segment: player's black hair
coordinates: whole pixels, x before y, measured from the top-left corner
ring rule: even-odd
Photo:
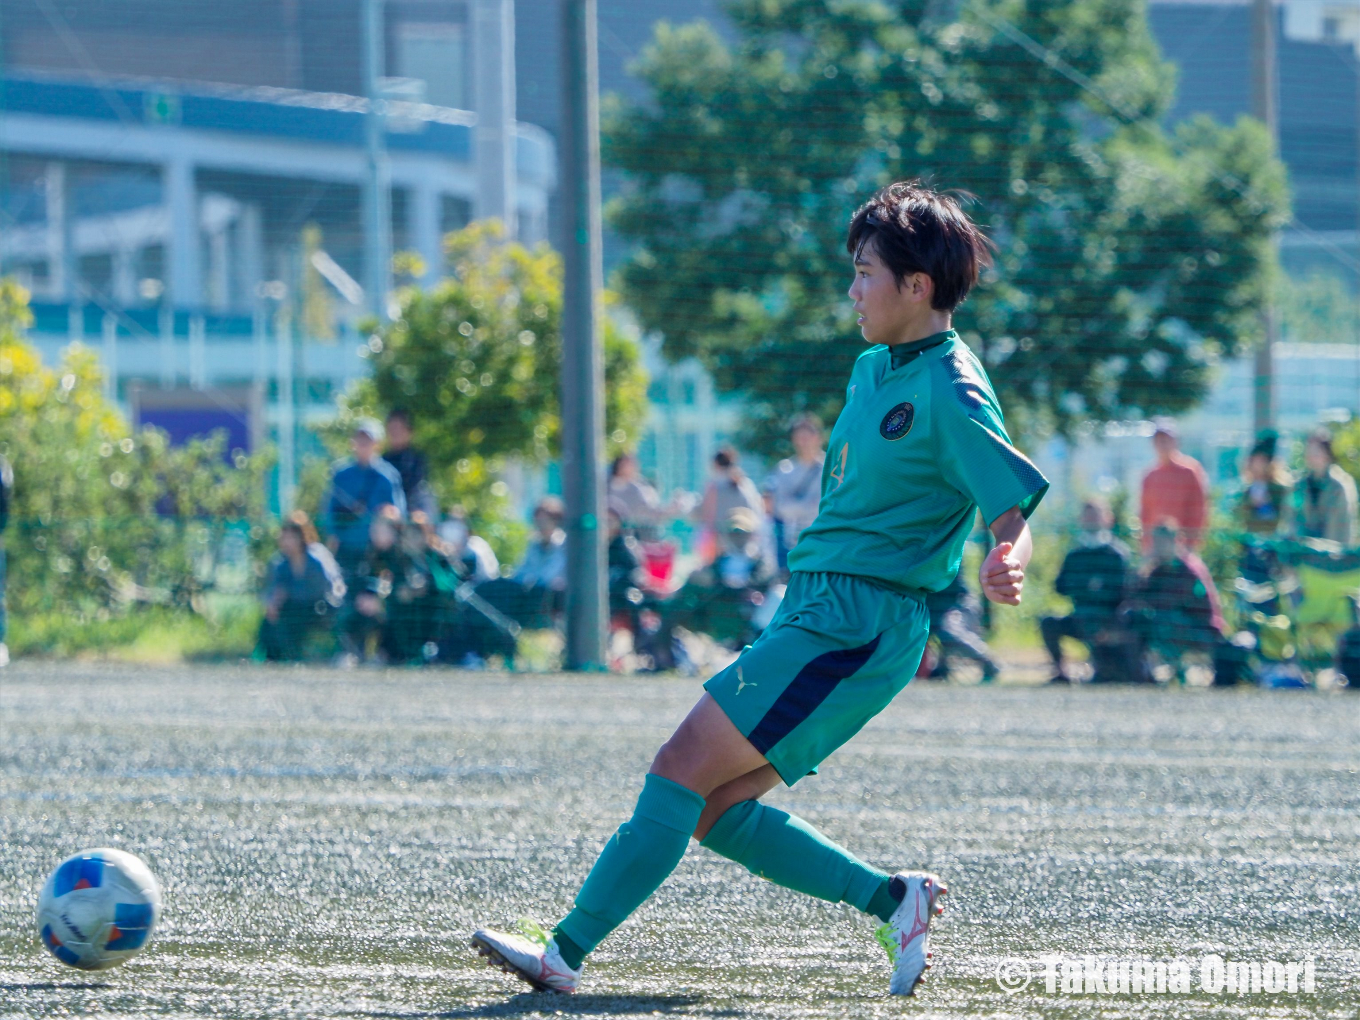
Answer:
[[[400,420],[406,427],[409,430],[413,429],[413,417],[411,412],[405,407],[399,406],[392,409],[387,416],[387,422],[390,423],[394,420]]]
[[[931,305],[935,310],[950,311],[960,304],[977,281],[982,268],[991,264],[993,244],[963,210],[959,199],[972,200],[965,192],[941,193],[917,181],[903,181],[885,187],[855,212],[849,228],[846,249],[853,256],[858,256],[868,244],[893,274],[899,288],[906,276],[924,272],[933,282]]]

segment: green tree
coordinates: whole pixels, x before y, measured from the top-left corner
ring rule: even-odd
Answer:
[[[258,552],[266,540],[263,474],[269,458],[235,451],[230,461],[224,457],[223,437],[172,448],[165,433],[150,427],[137,432],[103,396],[101,375],[93,352],[76,344],[56,368],[46,366],[22,333],[31,322],[27,293],[11,280],[0,280],[0,452],[15,468],[15,483],[8,540],[10,603],[15,614],[61,612],[75,622],[144,602],[191,607],[213,580],[211,572],[227,528],[232,528]]]
[[[559,436],[560,334],[562,292],[560,259],[546,244],[532,249],[504,241],[498,222],[477,222],[445,238],[449,275],[429,291],[406,289],[401,294],[401,315],[370,341],[372,372],[343,402],[340,428],[346,428],[356,415],[405,407],[414,414],[417,444],[428,454],[434,487],[444,500],[461,502],[478,515],[495,514],[498,499],[492,477],[505,459],[516,457],[542,462],[556,451]],[[636,445],[645,412],[646,379],[636,346],[606,317],[605,335],[606,423],[610,452]]]
[[[1276,304],[1281,318],[1282,338],[1288,342],[1309,343],[1339,343],[1352,344],[1360,340],[1360,304],[1341,276],[1335,273],[1314,270],[1303,277],[1281,276],[1276,296]]]
[[[844,293],[851,275],[842,243],[850,214],[873,190],[893,180],[918,177],[977,196],[972,211],[1000,246],[997,263],[955,321],[985,360],[1008,408],[1024,427],[1069,429],[1083,420],[1180,411],[1202,397],[1214,359],[1238,352],[1259,330],[1257,315],[1273,269],[1269,236],[1285,219],[1284,174],[1260,125],[1244,120],[1229,128],[1198,119],[1169,134],[1156,125],[1172,99],[1172,70],[1161,61],[1146,24],[1143,0],[974,0],[953,21],[927,15],[947,5],[866,0],[728,0],[739,39],[729,46],[708,25],[662,26],[634,70],[651,88],[645,104],[610,103],[605,111],[604,158],[625,173],[625,187],[610,209],[611,222],[636,248],[621,272],[622,292],[646,328],[661,331],[667,356],[702,358],[722,389],[746,395],[755,441],[770,439],[792,413],[806,408],[834,418],[858,338]]]

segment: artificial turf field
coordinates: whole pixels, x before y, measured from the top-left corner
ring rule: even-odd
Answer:
[[[19,662],[0,674],[0,1017],[357,1017],[612,1016],[793,1017],[1360,1017],[1360,694],[914,684],[812,779],[771,796],[879,865],[937,870],[951,888],[948,910],[932,934],[937,964],[915,1000],[886,996],[886,965],[866,917],[776,888],[695,846],[655,899],[596,953],[577,997],[541,996],[481,964],[466,943],[472,928],[529,913],[551,922],[563,912],[601,844],[630,810],[652,753],[700,692],[697,679],[48,664]],[[39,946],[30,921],[40,880],[66,853],[106,844],[142,855],[165,887],[164,921],[148,951],[121,969],[89,976],[61,967]],[[1240,960],[1317,960],[1315,994],[1047,995],[1040,980],[1008,996],[993,977],[1000,962],[1056,954],[1195,959],[1209,952]]]

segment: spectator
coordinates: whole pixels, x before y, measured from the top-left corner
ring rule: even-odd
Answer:
[[[1179,451],[1176,425],[1169,419],[1158,419],[1152,441],[1157,454],[1157,465],[1146,474],[1142,486],[1140,517],[1144,553],[1151,549],[1153,528],[1163,519],[1170,518],[1179,522],[1181,541],[1187,550],[1193,552],[1200,547],[1207,519],[1208,499],[1208,478],[1199,462]]]
[[[719,535],[718,552],[713,562],[693,572],[678,592],[660,606],[660,627],[656,634],[650,636],[643,648],[658,670],[674,668],[679,647],[673,634],[677,627],[704,634],[729,648],[738,648],[756,638],[760,628],[752,623],[774,577],[774,564],[759,536],[760,519],[749,507],[739,506],[730,510]]]
[[[297,510],[283,523],[278,539],[278,553],[271,563],[263,599],[265,608],[258,643],[269,661],[297,661],[304,658],[308,639],[329,629],[335,611],[343,604],[345,586],[334,558],[320,541],[306,513]]]
[[[466,666],[480,666],[490,654],[502,654],[512,659],[517,650],[516,635],[507,629],[505,621],[512,621],[522,627],[541,627],[549,624],[553,614],[560,609],[566,584],[565,536],[562,530],[566,510],[558,497],[546,496],[536,506],[533,517],[537,535],[530,543],[523,559],[511,577],[494,579],[477,586],[475,593],[478,598],[475,605],[463,604],[459,611],[459,629],[462,639],[448,652],[452,660]]]
[[[350,597],[340,620],[340,636],[347,662],[389,660],[384,631],[388,620],[388,602],[397,581],[405,575],[404,558],[399,545],[401,516],[395,505],[388,504],[376,508],[369,525],[369,541],[352,574],[346,579]]]
[[[561,500],[553,495],[541,499],[534,511],[533,520],[538,536],[530,542],[523,559],[512,575],[513,579],[526,589],[560,593],[566,588],[566,560],[565,537],[562,527],[565,517],[565,509]]]
[[[653,529],[664,524],[683,509],[677,499],[663,505],[655,488],[642,478],[637,457],[630,453],[622,453],[615,458],[611,465],[608,492],[608,508],[617,513],[623,525],[634,528]]]
[[[609,544],[607,550],[607,580],[609,608],[611,615],[621,613],[627,614],[631,631],[637,636],[640,626],[640,607],[642,602],[641,583],[643,573],[641,552],[636,538],[628,533],[619,514],[612,507],[607,511]]]
[[[382,425],[371,419],[363,419],[356,423],[351,439],[352,459],[336,465],[329,490],[323,504],[323,523],[329,536],[330,547],[348,583],[368,551],[371,525],[378,507],[389,506],[396,508],[398,520],[405,514],[405,501],[400,476],[393,467],[377,455],[377,446],[383,435]]]
[[[9,519],[11,491],[13,487],[13,475],[11,466],[5,457],[0,456],[0,668],[9,664],[9,652],[7,644],[7,615],[6,596],[7,566],[4,534],[7,529]]]
[[[500,577],[500,566],[495,553],[485,539],[471,532],[465,509],[455,504],[437,529],[439,537],[445,545],[445,554],[457,567],[461,576],[478,584]]]
[[[1164,661],[1176,665],[1187,651],[1213,652],[1216,658],[1223,644],[1225,626],[1213,580],[1200,558],[1185,547],[1174,519],[1166,518],[1153,527],[1151,534],[1150,570],[1135,587],[1121,613],[1128,626],[1140,637],[1145,646],[1158,652]]]
[[[440,629],[442,601],[458,586],[453,566],[430,542],[438,542],[428,516],[417,510],[405,524],[394,523],[399,532],[392,560],[391,590],[386,603],[386,618],[382,632],[381,645],[390,663],[423,663],[434,658],[438,652],[436,637]]]
[[[738,453],[730,446],[723,446],[713,455],[711,475],[699,509],[699,518],[706,534],[709,547],[706,559],[712,559],[718,552],[716,546],[720,527],[724,527],[734,509],[743,508],[750,510],[758,521],[757,534],[764,534],[767,522],[764,500],[756,487],[740,467]]]
[[[1351,476],[1335,463],[1330,433],[1319,429],[1309,436],[1305,451],[1306,475],[1302,485],[1302,508],[1299,537],[1331,540],[1347,548],[1357,545],[1357,492],[1355,483]]]
[[[949,660],[956,656],[973,660],[982,666],[982,683],[992,683],[1001,672],[981,634],[981,603],[968,587],[961,568],[950,585],[941,591],[926,594],[925,603],[931,617],[930,632],[940,643],[940,657],[928,676],[933,680],[947,680],[949,676]]]
[[[1055,583],[1056,591],[1072,600],[1073,613],[1062,617],[1045,616],[1040,621],[1041,636],[1053,663],[1054,672],[1051,683],[1071,683],[1063,661],[1060,638],[1067,637],[1082,642],[1090,648],[1097,675],[1102,671],[1097,638],[1116,624],[1118,609],[1125,596],[1129,578],[1129,550],[1112,535],[1113,515],[1108,506],[1096,499],[1087,499],[1082,506],[1080,516],[1081,536],[1076,547],[1066,554]]]
[[[400,478],[407,511],[413,513],[417,511],[424,513],[432,520],[438,515],[433,493],[428,481],[428,465],[425,455],[411,446],[413,435],[411,413],[403,408],[397,408],[389,413],[386,423],[386,451],[383,458],[397,471]]]
[[[1290,530],[1290,504],[1292,481],[1276,459],[1277,435],[1273,430],[1266,430],[1259,437],[1248,456],[1245,487],[1237,506],[1237,522],[1244,530],[1254,535],[1268,537]]]
[[[814,415],[801,415],[792,422],[790,434],[796,457],[780,461],[765,483],[764,490],[772,499],[771,515],[774,527],[776,553],[780,571],[786,571],[788,553],[796,544],[800,532],[816,518],[821,494],[821,479],[825,455],[822,423]]]

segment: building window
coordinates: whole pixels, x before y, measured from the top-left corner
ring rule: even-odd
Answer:
[[[466,198],[457,196],[445,195],[441,197],[441,234],[461,229],[469,224],[472,218],[472,203]]]
[[[407,23],[398,24],[396,35],[396,53],[397,73],[403,77],[425,81],[425,102],[441,106],[459,108],[467,108],[466,65],[463,25],[447,23]]]

